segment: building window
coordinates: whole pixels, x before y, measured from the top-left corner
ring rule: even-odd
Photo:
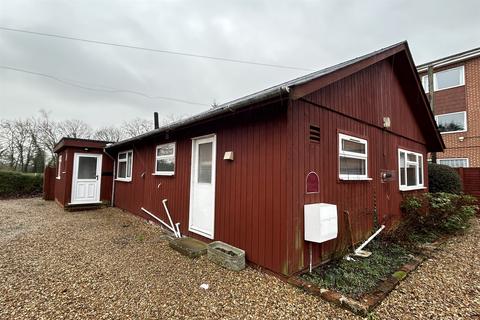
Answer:
[[[444,159],[437,159],[438,164],[446,165],[452,167],[456,168],[463,167],[469,167],[469,163],[468,158],[448,158]]]
[[[156,148],[156,156],[155,173],[153,174],[160,175],[165,175],[169,176],[174,175],[175,171],[175,155],[176,143],[167,143],[169,144],[158,145]]]
[[[124,181],[131,181],[132,179],[133,156],[133,151],[129,149],[129,151],[120,152],[118,155],[117,178],[117,180]]]
[[[404,191],[409,190],[413,190],[423,188],[424,185],[423,180],[423,156],[422,154],[409,151],[401,149],[398,149],[399,169],[399,182],[400,190]]]
[[[62,160],[62,155],[59,155],[58,157],[57,170],[57,174],[56,178],[59,179],[61,179],[61,172],[62,164],[63,158]]]
[[[437,72],[435,72],[433,77],[434,79],[434,91],[437,91],[456,87],[464,85],[465,81],[464,70],[464,66],[462,66],[453,68]],[[424,75],[422,78],[422,84],[424,88],[425,92],[428,92],[428,75]]]
[[[367,140],[343,134],[339,134],[339,178],[342,180],[368,180],[367,158],[368,158]]]
[[[463,132],[467,130],[466,112],[465,111],[459,112],[443,114],[435,116],[438,128],[441,133],[446,133]]]
[[[429,92],[428,75],[424,75],[424,77],[423,75],[421,79],[422,85],[423,87],[425,92],[427,93]]]

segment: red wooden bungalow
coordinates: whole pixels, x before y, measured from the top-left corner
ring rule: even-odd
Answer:
[[[63,138],[54,146],[54,151],[57,155],[57,166],[55,171],[54,196],[54,200],[61,206],[66,208],[97,204],[103,202],[109,202],[112,196],[113,158],[104,153],[104,149],[108,142],[95,140],[71,138]]]
[[[142,207],[166,220],[162,200],[167,199],[173,222],[180,222],[180,233],[206,241],[220,240],[245,250],[248,261],[283,275],[290,275],[326,261],[353,241],[357,243],[369,236],[375,228],[375,221],[390,228],[401,219],[400,202],[405,195],[424,191],[427,186],[426,152],[442,151],[444,146],[417,74],[407,43],[403,42],[395,45],[227,103],[195,116],[106,147],[106,152],[115,159],[115,177],[112,195],[114,205],[148,219]],[[351,234],[346,222],[347,211],[351,221]]]

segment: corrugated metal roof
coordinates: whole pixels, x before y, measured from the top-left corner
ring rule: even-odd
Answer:
[[[220,105],[216,107],[183,120],[177,121],[167,125],[138,136],[115,143],[106,148],[115,148],[165,132],[170,131],[193,124],[199,121],[215,117],[222,114],[231,112],[248,106],[254,103],[268,100],[277,97],[281,97],[283,93],[288,93],[290,88],[296,86],[303,84],[331,73],[361,61],[382,53],[398,46],[406,45],[406,40],[395,44],[356,58],[320,70],[294,79],[280,84]]]

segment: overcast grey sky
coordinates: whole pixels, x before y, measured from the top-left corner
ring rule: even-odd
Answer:
[[[29,0],[0,0],[0,26],[138,46],[283,65],[303,67],[316,70],[404,40],[408,40],[416,64],[480,46],[480,1],[415,1],[411,0],[397,1],[220,1],[98,0]],[[122,89],[139,91],[152,96],[164,96],[193,101],[209,105],[214,101],[222,103],[307,73],[301,71],[215,61],[79,42],[0,30],[0,65],[29,70],[67,79]],[[151,118],[154,110],[163,115],[181,115],[198,113],[209,107],[141,97],[133,94],[96,92],[73,87],[43,77],[0,69],[0,94],[1,118],[27,117],[43,109],[50,111],[53,118],[60,120],[72,118],[82,119],[94,127],[116,124],[124,120],[135,117]]]

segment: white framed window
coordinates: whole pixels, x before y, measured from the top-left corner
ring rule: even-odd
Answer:
[[[462,86],[465,84],[464,66],[460,66],[458,67],[452,68],[434,73],[433,77],[434,91],[438,91],[452,88]],[[428,92],[428,75],[424,75],[422,78],[422,84],[424,88],[425,92]]]
[[[448,133],[463,132],[467,131],[467,119],[465,110],[460,112],[448,113],[435,116],[435,119],[437,123],[438,128],[441,133]]]
[[[467,158],[445,158],[441,159],[437,159],[437,163],[440,164],[445,165],[456,168],[463,167],[469,167],[469,159]]]
[[[58,157],[57,170],[57,174],[56,179],[61,179],[61,171],[63,159],[62,160],[62,155],[59,155]]]
[[[428,75],[429,74],[422,76],[421,80],[422,84],[423,87],[425,92],[427,93],[429,92]]]
[[[127,151],[119,152],[118,154],[117,167],[117,173],[116,180],[123,181],[131,181],[132,179],[133,157],[133,150],[129,150]]]
[[[339,178],[342,180],[370,180],[368,177],[368,149],[367,140],[343,134],[339,133]]]
[[[176,143],[176,142],[159,145],[156,148],[156,154],[155,171],[154,175],[161,175],[170,176],[174,175],[175,171],[175,161]]]
[[[422,154],[402,149],[398,149],[399,177],[399,187],[401,191],[406,191],[411,190],[420,189],[424,187],[424,179],[423,158]]]

